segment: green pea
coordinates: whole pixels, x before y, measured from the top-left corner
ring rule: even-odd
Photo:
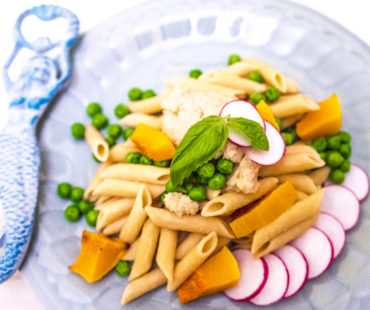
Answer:
[[[123,139],[126,140],[133,134],[134,130],[134,128],[128,127],[130,128],[125,128],[123,131]]]
[[[340,131],[337,135],[338,135],[342,143],[347,143],[348,145],[351,141],[351,136],[348,132],[344,131]]]
[[[85,215],[85,220],[88,225],[95,228],[97,220],[99,213],[99,211],[97,210],[89,210]]]
[[[71,184],[64,182],[60,183],[59,183],[57,187],[57,193],[59,197],[65,199],[69,199],[71,194],[72,187]]]
[[[224,175],[220,173],[216,173],[213,177],[209,179],[208,183],[208,187],[214,190],[216,190],[220,189],[224,187],[226,183],[226,179]]]
[[[127,105],[120,103],[121,104],[117,104],[114,110],[114,113],[116,117],[120,119],[121,118],[125,117],[126,115],[130,114],[130,111]]]
[[[128,277],[130,273],[131,269],[129,262],[120,260],[116,266],[116,270],[117,274],[121,277]]]
[[[161,201],[164,206],[165,203],[165,195],[168,193],[164,192],[161,194]]]
[[[336,151],[332,151],[327,153],[327,164],[332,168],[336,168],[340,166],[343,163],[344,159],[342,155],[338,152]]]
[[[156,96],[156,92],[155,94],[154,90],[150,89],[143,91],[141,99],[146,99]]]
[[[326,152],[319,152],[320,158],[324,161],[326,162],[327,160],[327,156]]]
[[[346,159],[350,158],[352,150],[351,147],[351,145],[347,144],[342,144],[339,149],[339,151],[345,159]]]
[[[95,102],[88,104],[86,111],[89,116],[92,117],[97,114],[103,113],[102,112],[102,108],[100,104],[96,102]]]
[[[139,152],[130,152],[126,155],[125,160],[125,162],[128,163],[139,164],[140,160],[142,156],[143,155]]]
[[[185,188],[188,193],[193,189],[195,185],[191,183],[186,183],[185,186]]]
[[[217,170],[222,173],[227,174],[232,172],[233,170],[233,162],[231,160],[223,158],[222,158],[217,161]]]
[[[142,93],[143,93],[141,89],[135,87],[135,88],[130,89],[128,93],[129,100],[132,101],[136,101],[141,99],[142,97]]]
[[[318,138],[314,140],[313,139],[312,144],[314,148],[317,152],[322,152],[326,150],[327,146],[327,142],[325,138]]]
[[[329,175],[330,181],[334,184],[339,184],[343,183],[344,179],[345,179],[345,175],[343,171],[339,169],[335,169],[331,171]]]
[[[249,72],[248,78],[253,81],[260,83],[262,83],[264,81],[263,76],[259,73],[255,71],[254,71],[250,73]]]
[[[203,72],[199,69],[194,69],[189,72],[189,77],[197,79],[202,73]]]
[[[327,148],[330,150],[339,150],[339,149],[341,145],[341,140],[339,136],[335,135],[334,136],[330,136],[326,137],[327,144]]]
[[[265,92],[266,101],[269,102],[273,102],[279,99],[280,95],[280,91],[275,87],[269,87]]]
[[[296,131],[294,127],[288,127],[290,128],[286,128],[284,131],[284,132],[289,133],[293,135],[293,143],[298,140],[298,135],[297,137]]]
[[[168,160],[165,160],[161,161],[153,161],[154,166],[161,167],[166,168],[164,167],[169,167],[170,163],[170,161]]]
[[[81,123],[75,122],[77,123],[72,124],[71,127],[71,133],[74,139],[78,140],[82,140],[84,139],[85,131],[85,126]]]
[[[284,140],[286,146],[288,146],[292,144],[293,144],[294,140],[294,135],[288,132],[285,132],[281,133]]]
[[[205,185],[208,183],[208,179],[204,177],[197,174],[196,177],[196,181],[198,184]]]
[[[186,189],[181,185],[177,185],[176,187],[173,185],[172,180],[169,180],[166,184],[166,185],[165,189],[167,193],[174,192],[176,192],[187,193]]]
[[[255,105],[257,105],[261,100],[265,101],[266,99],[264,95],[262,93],[258,92],[254,92],[249,95],[249,101]]]
[[[94,153],[92,153],[92,158],[93,158],[95,162],[100,163],[100,160],[97,159]]]
[[[106,138],[105,139],[108,144],[109,148],[110,148],[116,144],[116,138],[112,137],[113,136],[109,136]]]
[[[237,54],[233,54],[229,56],[228,61],[228,65],[232,65],[233,64],[241,61],[241,57]]]
[[[214,174],[215,172],[215,168],[214,164],[213,164],[209,162],[209,163],[204,164],[200,167],[197,170],[197,174],[202,177],[207,179],[211,178]]]
[[[107,128],[107,132],[108,136],[110,136],[116,139],[121,135],[122,131],[122,127],[118,124],[109,124]]]
[[[79,206],[74,205],[70,205],[65,209],[64,214],[64,216],[67,221],[72,222],[76,222],[80,219],[81,215],[80,211],[78,207]]]
[[[91,210],[94,206],[94,203],[91,202],[87,200],[80,200],[82,201],[78,202],[78,207],[81,213],[85,214],[86,213]]]
[[[76,203],[77,203],[83,199],[84,191],[84,189],[80,187],[72,187],[71,189],[70,200]]]
[[[349,172],[351,167],[351,163],[349,159],[345,159],[347,160],[344,160],[342,164],[340,165],[339,169],[345,173]]]
[[[104,114],[100,113],[96,114],[92,117],[92,124],[96,129],[100,130],[104,128],[108,125],[108,119]]]
[[[276,117],[275,116],[275,120],[278,125],[280,131],[283,130],[283,124],[281,119]]]
[[[140,159],[139,163],[145,165],[152,165],[153,163],[153,161],[148,157],[144,155],[142,155]]]
[[[189,193],[189,196],[191,200],[200,202],[206,200],[207,196],[206,189],[204,186],[196,186],[192,188]]]

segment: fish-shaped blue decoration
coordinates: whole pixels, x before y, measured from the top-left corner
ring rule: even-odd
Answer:
[[[37,121],[44,110],[53,97],[65,84],[70,74],[71,69],[70,60],[70,48],[77,39],[79,30],[79,20],[73,13],[66,9],[52,5],[41,5],[30,9],[21,14],[15,23],[15,33],[16,45],[9,59],[4,67],[4,79],[11,101],[9,111],[9,120],[6,128],[0,132],[0,200],[5,218],[5,227],[0,232],[0,283],[4,282],[18,269],[24,258],[31,238],[37,202],[40,160],[39,149],[35,134]],[[65,35],[58,41],[53,41],[47,37],[42,37],[33,42],[27,42],[21,31],[22,21],[31,14],[43,21],[49,21],[59,18],[64,18],[69,22]],[[33,52],[34,56],[28,60],[17,80],[13,82],[9,76],[9,68],[22,48],[28,49]],[[51,58],[51,54],[57,54],[56,58]]]

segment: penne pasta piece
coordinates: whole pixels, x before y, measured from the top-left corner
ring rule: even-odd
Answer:
[[[210,189],[208,186],[207,188],[207,199],[209,200],[213,199],[217,197],[221,194],[221,190],[216,190]]]
[[[300,88],[296,82],[291,79],[292,78],[285,77],[286,84],[287,88],[285,94],[295,94],[300,92]]]
[[[165,96],[165,93],[162,93],[158,95],[150,98],[140,100],[132,102],[129,102],[128,105],[129,108],[132,113],[139,113],[152,114],[160,112],[163,110],[161,104],[162,101]]]
[[[89,124],[85,124],[85,139],[86,141],[89,145],[92,151],[92,152],[95,156],[100,162],[104,162],[107,161],[109,153],[109,148],[108,144],[104,138],[101,134],[96,128]]]
[[[128,198],[122,198],[124,199],[119,199],[112,202],[110,204],[106,203],[106,206],[100,210],[97,220],[96,229],[97,231],[101,231],[103,228],[125,216],[129,214],[135,201],[132,197],[132,199]]]
[[[233,234],[227,223],[223,220],[219,218],[213,217],[204,217],[200,215],[184,215],[181,217],[177,216],[176,214],[164,209],[149,207],[145,207],[145,211],[154,223],[158,226],[171,229],[178,230],[207,234],[213,231],[217,233],[220,236],[228,238],[234,238]]]
[[[156,260],[158,266],[162,271],[165,275],[168,280],[172,280],[174,271],[175,259],[176,250],[178,233],[176,230],[172,230],[164,228],[161,228],[159,242],[157,251]]]
[[[130,198],[135,198],[139,192],[140,186],[145,183],[142,183],[124,180],[110,179],[104,179],[100,185],[96,189],[94,192],[94,195],[101,196],[110,196]],[[165,189],[165,185],[149,184],[145,184],[147,187],[153,199],[159,197]]]
[[[221,71],[222,72],[227,74],[234,75],[242,77],[246,77],[247,75],[253,71],[255,71],[255,66],[252,65],[244,61],[241,61],[230,65]]]
[[[200,233],[190,233],[187,238],[182,241],[178,247],[177,247],[175,256],[176,260],[180,260],[194,248],[196,244],[198,244],[200,241],[205,235]]]
[[[108,161],[113,162],[125,162],[126,155],[131,152],[140,152],[140,151],[133,142],[130,139],[123,143],[119,143],[113,146],[110,150],[109,154]]]
[[[164,168],[148,165],[121,163],[111,165],[111,166],[104,171],[101,176],[104,179],[119,179],[140,182],[155,184],[166,184],[170,179],[170,168]]]
[[[310,154],[313,156],[320,156],[317,151],[310,146],[303,143],[299,143],[301,142],[299,141],[294,144],[287,147],[286,146],[286,151],[285,155],[289,156],[292,155],[302,154],[302,153],[306,154]]]
[[[296,123],[301,119],[303,118],[304,114],[305,113],[299,113],[301,114],[296,114],[289,117],[285,118],[282,119],[282,125],[283,129],[285,129],[292,126]]]
[[[270,105],[270,107],[275,117],[281,118],[285,118],[295,116],[295,115],[305,113],[310,111],[319,110],[319,105],[306,95],[302,94],[296,94],[294,95],[285,95],[280,97],[276,102]]]
[[[84,199],[93,201],[98,197],[94,197],[93,193],[99,183],[100,183],[101,179],[100,177],[103,171],[108,167],[109,167],[110,163],[104,162],[105,163],[101,163],[90,183],[84,192]]]
[[[104,228],[102,233],[108,235],[114,235],[120,232],[125,223],[127,222],[128,216],[125,216],[109,224]]]
[[[203,237],[201,241],[182,259],[175,265],[173,280],[169,280],[167,283],[167,290],[170,291],[176,290],[193,272],[202,265],[205,261],[214,251],[217,245],[217,234],[214,232],[210,232],[207,236]]]
[[[313,181],[316,186],[320,186],[328,179],[330,172],[330,168],[327,166],[320,168],[315,170],[308,174],[308,175]]]
[[[308,197],[308,194],[305,193],[301,191],[297,190],[297,201],[303,200],[304,199]]]
[[[320,206],[325,191],[322,189],[315,193],[300,201],[299,201],[279,217],[267,225],[256,231],[253,237],[252,246],[252,254],[256,257],[261,257],[282,246],[300,235],[315,223],[320,213]]]
[[[121,300],[121,304],[126,304],[132,300],[158,287],[166,283],[167,279],[163,273],[160,269],[155,269],[129,283],[126,287]]]
[[[101,196],[96,200],[95,204],[95,208],[94,209],[99,211],[103,209],[107,206],[121,199],[127,199],[125,198],[115,197],[105,196]]]
[[[270,192],[276,187],[278,183],[278,179],[273,177],[269,177],[260,180],[259,184],[259,189],[255,193],[247,194],[232,192],[226,193],[219,196],[207,202],[201,212],[201,215],[206,217],[211,216],[221,216],[228,215],[232,213],[236,210],[263,197],[265,195]]]
[[[137,238],[137,239],[133,241],[131,245],[130,245],[128,249],[122,257],[121,260],[130,261],[134,261],[136,254],[138,246],[140,241],[140,237]]]
[[[227,97],[236,98],[245,98],[247,94],[244,90],[235,89],[226,87],[225,86],[215,85],[207,82],[192,78],[183,76],[176,77],[172,77],[166,81],[166,85],[169,89],[173,89],[175,86],[180,85],[186,86],[195,91],[206,92],[210,92],[217,93],[223,95]]]
[[[134,204],[129,215],[127,222],[123,227],[120,233],[119,238],[126,242],[131,244],[135,240],[139,234],[144,223],[147,217],[146,213],[143,208],[151,205],[152,199],[150,193],[148,189],[145,185],[140,185],[140,187]]]
[[[121,119],[120,122],[121,125],[131,127],[137,127],[138,124],[142,123],[160,130],[162,129],[162,122],[163,124],[162,116],[157,116],[149,115],[142,113],[131,113]]]
[[[214,250],[213,254],[215,254],[220,251],[223,247],[228,245],[231,241],[231,239],[227,238],[219,237],[217,243],[217,245]]]
[[[260,83],[241,77],[223,72],[213,71],[200,75],[199,79],[210,83],[226,87],[244,90],[246,94],[250,94],[254,92],[262,92],[266,91],[267,87],[265,84]]]
[[[150,219],[147,219],[144,224],[143,227],[139,243],[137,248],[135,257],[129,277],[129,281],[133,280],[148,272],[151,268],[153,259],[157,246],[159,234],[160,229],[155,225],[153,223]]]
[[[312,194],[317,191],[317,188],[313,181],[309,176],[302,174],[284,174],[286,175],[281,175],[276,177],[278,178],[280,183],[284,183],[286,181],[290,181],[296,189],[296,190],[300,191],[309,195]]]

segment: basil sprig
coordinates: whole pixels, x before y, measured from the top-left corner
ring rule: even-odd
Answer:
[[[268,150],[269,146],[267,138],[263,128],[259,123],[245,118],[236,118],[213,116],[208,116],[195,124],[189,129],[181,141],[176,151],[171,163],[170,172],[171,179],[174,186],[181,185],[184,179],[190,176],[191,173],[196,170],[202,165],[212,159],[224,146],[227,140],[229,132],[229,127],[241,134],[251,143],[253,147],[263,150]]]

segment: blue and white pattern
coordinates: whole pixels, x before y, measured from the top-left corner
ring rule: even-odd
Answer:
[[[35,136],[35,127],[41,114],[56,93],[64,85],[71,72],[69,57],[70,48],[78,36],[79,22],[76,16],[68,10],[52,5],[41,5],[26,11],[16,20],[15,31],[16,45],[9,59],[4,68],[4,78],[11,100],[9,112],[9,122],[7,127],[0,135],[0,198],[5,214],[5,227],[4,234],[0,236],[0,242],[3,246],[3,253],[0,259],[0,283],[6,281],[19,267],[26,253],[31,237],[37,202],[40,160],[39,148]],[[53,42],[48,38],[43,37],[32,43],[26,41],[21,32],[22,21],[29,15],[34,15],[45,22],[58,18],[66,18],[69,22],[66,34],[61,41]],[[14,82],[9,78],[8,70],[19,52],[23,48],[27,48],[36,54],[29,59],[18,79]],[[58,57],[53,59],[43,54],[52,50],[57,51]]]

